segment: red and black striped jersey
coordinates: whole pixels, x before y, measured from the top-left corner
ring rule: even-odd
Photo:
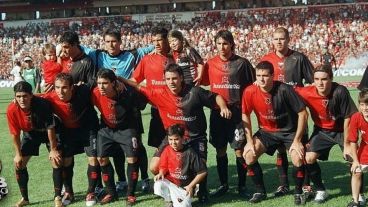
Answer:
[[[271,91],[267,93],[262,91],[259,86],[253,85],[246,88],[243,95],[242,104],[242,113],[249,115],[253,110],[258,120],[258,126],[262,129],[267,132],[295,132],[297,128],[298,120],[298,113],[304,109],[305,105],[300,97],[297,95],[292,86],[286,84],[278,81],[274,81],[273,87]]]
[[[205,163],[193,149],[189,147],[190,148],[184,147],[181,151],[176,151],[170,146],[166,146],[162,153],[160,157],[160,162],[159,169],[164,171],[165,178],[178,186],[183,187],[187,186],[194,179],[196,175],[208,171]]]
[[[248,60],[237,55],[233,55],[228,61],[223,61],[220,56],[216,56],[208,61],[205,66],[202,84],[206,85],[210,85],[211,91],[220,95],[226,100],[228,105],[235,105],[240,106],[241,102],[241,98],[243,91],[247,86],[252,84],[255,80],[255,75],[254,68]]]
[[[345,87],[334,82],[332,84],[331,91],[329,96],[323,96],[319,95],[315,86],[309,86],[302,88],[297,87],[296,89],[297,93],[301,96],[303,100],[309,109],[314,124],[320,128],[330,131],[342,132],[344,128],[344,119],[352,116],[357,110],[356,106],[350,96],[350,94],[346,87]]]

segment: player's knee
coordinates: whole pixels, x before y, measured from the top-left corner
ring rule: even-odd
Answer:
[[[242,157],[243,151],[242,149],[236,149],[235,152],[236,157]]]
[[[291,155],[293,165],[296,167],[299,167],[303,165],[303,161],[299,156],[297,153],[293,153],[292,157]]]
[[[105,166],[109,164],[110,162],[109,163],[109,158],[107,157],[100,157],[99,156],[98,161],[100,165],[101,166]]]
[[[127,161],[129,164],[133,164],[137,162],[138,161],[137,157],[129,157],[128,156]]]
[[[225,147],[223,148],[216,148],[216,151],[217,157],[222,157],[226,155],[227,148]]]
[[[317,158],[317,157],[309,153],[307,153],[305,157],[306,163],[309,164],[314,164],[316,162]]]
[[[88,157],[88,164],[92,166],[98,166],[99,165],[99,161],[98,161],[97,157]]]
[[[245,156],[245,158],[244,156],[247,165],[251,165],[255,163],[257,161],[256,157],[251,153],[253,152],[248,152]]]

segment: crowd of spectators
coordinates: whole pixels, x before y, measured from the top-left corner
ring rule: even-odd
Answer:
[[[305,53],[314,65],[321,64],[321,56],[326,49],[335,56],[338,68],[342,67],[349,58],[356,58],[364,54],[367,55],[368,47],[368,6],[364,4],[356,4],[330,7],[321,7],[251,10],[239,12],[229,12],[225,15],[220,12],[211,12],[205,17],[197,17],[189,22],[179,22],[175,23],[163,22],[159,23],[149,22],[139,24],[132,21],[127,21],[120,17],[108,17],[100,18],[98,24],[82,25],[75,24],[70,27],[41,24],[30,24],[25,27],[0,29],[0,65],[0,79],[9,79],[13,60],[20,60],[26,55],[32,56],[36,65],[40,64],[42,60],[41,49],[44,43],[56,43],[59,35],[64,31],[71,29],[79,32],[82,45],[94,48],[103,48],[102,34],[104,29],[109,28],[120,29],[122,34],[122,49],[130,49],[147,45],[151,42],[150,29],[155,26],[163,26],[169,29],[173,27],[182,31],[190,42],[205,60],[211,57],[216,53],[213,37],[219,29],[228,29],[233,33],[236,43],[236,53],[249,59],[253,65],[265,54],[271,51],[272,30],[282,25],[291,32],[291,48]],[[14,59],[12,52],[14,47]]]

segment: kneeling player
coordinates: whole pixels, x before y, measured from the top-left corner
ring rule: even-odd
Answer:
[[[303,163],[304,155],[304,148],[302,141],[305,130],[308,115],[306,111],[304,103],[291,86],[278,81],[273,81],[274,70],[272,64],[266,61],[262,61],[256,66],[256,75],[257,85],[252,85],[245,89],[242,100],[242,113],[247,139],[247,143],[244,149],[244,157],[248,166],[248,175],[252,176],[252,179],[256,186],[257,191],[249,201],[254,203],[258,202],[266,198],[265,187],[263,181],[263,176],[261,168],[257,160],[264,152],[272,156],[276,149],[281,145],[285,145],[289,150],[294,167],[295,189],[295,205],[305,204],[305,199],[302,193],[302,186],[304,178],[304,167]],[[253,110],[257,117],[259,129],[252,138],[250,114]]]
[[[54,194],[55,207],[61,207],[62,205],[61,197],[62,177],[62,170],[60,166],[61,162],[61,156],[58,150],[58,143],[55,132],[55,121],[52,113],[52,109],[50,103],[44,99],[39,97],[33,96],[32,91],[32,86],[28,83],[24,81],[20,81],[14,86],[15,98],[15,102],[10,103],[7,110],[7,118],[10,132],[15,150],[15,154],[14,161],[17,181],[23,198],[14,206],[19,207],[25,206],[29,204],[28,191],[28,181],[29,177],[27,169],[27,164],[31,157],[32,156],[39,156],[39,148],[42,143],[46,143],[49,153],[49,158],[53,168]],[[22,141],[20,137],[21,130],[23,133]]]
[[[141,144],[137,130],[137,119],[134,107],[137,105],[137,98],[135,90],[131,89],[117,90],[117,78],[112,70],[102,69],[97,73],[97,87],[93,90],[92,99],[92,103],[98,108],[101,113],[101,126],[98,133],[97,144],[97,155],[101,168],[103,180],[106,186],[108,194],[102,203],[107,203],[116,200],[116,189],[114,179],[114,171],[109,159],[110,156],[114,155],[113,149],[118,145],[122,148],[126,155],[128,164],[127,171],[128,178],[127,205],[129,206],[134,204],[136,200],[135,194],[135,189],[137,184],[138,174],[138,170],[137,155]]]
[[[191,207],[191,200],[196,184],[198,184],[206,177],[207,169],[204,160],[199,157],[198,153],[191,148],[183,145],[184,141],[184,128],[177,124],[170,126],[167,130],[167,134],[169,146],[166,146],[161,155],[159,169],[159,173],[154,178],[155,182],[154,187],[154,193],[164,198],[168,205],[166,206],[172,206]]]

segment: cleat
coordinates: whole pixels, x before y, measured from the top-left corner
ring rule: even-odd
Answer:
[[[15,205],[15,207],[21,207],[29,205],[31,203],[28,201],[24,200],[24,198],[20,198],[22,199],[18,201]]]
[[[125,195],[127,191],[128,185],[126,181],[119,181],[117,182],[116,183],[116,191],[119,197],[123,197]]]
[[[62,198],[60,196],[56,196],[54,199],[54,207],[64,207],[63,203],[62,202]]]
[[[229,188],[228,185],[222,185],[213,192],[211,194],[212,197],[216,197],[223,196],[227,191],[228,193]]]
[[[366,206],[366,199],[364,195],[365,194],[359,194],[358,201],[361,206]]]
[[[97,202],[96,201],[95,194],[93,193],[88,193],[86,197],[86,206],[88,207],[96,205]]]
[[[316,191],[316,195],[314,199],[315,202],[318,203],[322,203],[326,201],[328,197],[328,193],[325,191]]]
[[[201,204],[207,204],[209,201],[208,195],[206,194],[204,195],[199,195],[198,198],[198,202]]]
[[[128,196],[126,202],[126,206],[128,207],[133,206],[136,202],[136,197],[134,196]]]
[[[290,190],[289,191],[289,186],[279,186],[275,192],[274,191],[274,196],[277,197],[279,197],[284,196],[288,194]]]
[[[251,194],[250,194],[245,186],[239,186],[238,189],[238,194],[243,197],[248,198],[250,198]]]
[[[148,193],[150,190],[151,189],[150,182],[149,178],[145,178],[147,179],[142,180],[142,190],[144,193]]]
[[[361,204],[354,202],[353,200],[346,206],[349,207],[359,207],[364,205],[359,205]]]
[[[100,200],[100,204],[102,205],[110,203],[115,201],[116,199],[113,195],[109,194],[107,194]]]
[[[306,198],[304,194],[294,194],[294,204],[297,205],[305,205],[306,203]]]
[[[264,193],[254,193],[252,197],[249,201],[249,202],[253,203],[257,203],[262,201],[266,199],[267,197],[268,196]]]
[[[62,199],[62,204],[65,206],[70,205],[74,200],[74,195],[72,193],[66,192],[65,192]]]
[[[104,199],[102,198],[107,194],[104,188],[99,187],[95,187],[95,189],[94,193],[97,199],[98,200]]]
[[[171,201],[166,201],[165,203],[165,207],[173,207],[173,202]]]
[[[302,187],[303,194],[304,194],[306,199],[310,199],[314,197],[315,196],[315,192],[314,194],[312,187],[308,185],[306,185]]]

